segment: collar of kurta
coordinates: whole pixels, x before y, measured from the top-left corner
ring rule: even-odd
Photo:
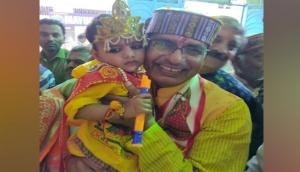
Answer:
[[[158,89],[157,92],[155,100],[158,106],[161,106],[162,105],[168,100],[177,92],[189,82],[189,80],[183,83],[172,87],[162,88]]]
[[[66,54],[67,50],[60,48],[56,55],[51,59],[49,61],[49,59],[45,52],[42,50],[40,54],[40,59],[44,61],[45,62],[49,62],[53,61],[57,59],[62,59],[66,58],[67,54],[67,52]]]
[[[159,123],[174,141],[179,148],[183,150],[184,153],[187,153],[193,144],[195,135],[200,131],[201,119],[204,108],[205,102],[205,94],[203,84],[203,80],[200,75],[196,75],[186,82],[177,86],[171,88],[159,89],[157,97],[159,98],[155,101],[157,102],[162,95],[165,100],[161,100],[161,104],[158,106],[156,119]],[[164,93],[169,94],[169,98],[166,98]]]

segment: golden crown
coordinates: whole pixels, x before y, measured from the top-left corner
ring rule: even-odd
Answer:
[[[131,16],[130,11],[128,6],[124,0],[116,0],[113,5],[112,8],[112,17],[105,17],[100,19],[100,23],[102,24],[97,26],[97,33],[95,39],[96,42],[101,40],[105,42],[105,46],[104,48],[107,52],[110,48],[109,45],[110,43],[115,44],[117,44],[121,38],[127,39],[131,39],[134,38],[139,41],[143,40],[144,39],[142,35],[142,25],[138,22],[140,21],[140,17],[136,16]]]

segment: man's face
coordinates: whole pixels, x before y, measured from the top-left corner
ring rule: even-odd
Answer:
[[[200,73],[202,74],[214,72],[224,66],[228,61],[228,60],[233,58],[236,54],[238,49],[242,44],[244,39],[243,35],[240,34],[230,27],[226,26],[223,26],[212,44],[208,53],[205,59],[204,65],[201,69]]]
[[[262,48],[255,50],[252,52],[245,53],[238,56],[234,59],[233,63],[236,70],[237,74],[238,75],[242,77],[252,83],[254,83],[256,82],[263,77],[263,48]]]
[[[204,58],[206,54],[206,50],[207,46],[203,43],[195,40],[174,35],[158,34],[151,37],[149,43],[146,53],[145,63],[145,67],[150,78],[160,87],[168,87],[175,86],[182,83],[186,81],[198,73]]]
[[[67,61],[65,65],[65,79],[69,79],[72,78],[71,73],[74,68],[86,62],[90,59],[90,53],[85,51],[81,52],[71,51],[67,59]]]
[[[42,47],[43,51],[45,51],[49,53],[54,53],[58,52],[64,41],[64,37],[63,32],[60,26],[56,25],[55,25],[44,24],[40,25],[40,46]]]

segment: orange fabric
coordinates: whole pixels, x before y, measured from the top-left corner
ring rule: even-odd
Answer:
[[[40,149],[39,160],[40,166],[42,170],[40,171],[47,171],[52,172],[64,171],[62,164],[63,155],[66,149],[64,147],[68,134],[68,128],[63,123],[63,112],[64,98],[58,90],[54,89],[50,89],[42,93],[39,104],[40,104]]]

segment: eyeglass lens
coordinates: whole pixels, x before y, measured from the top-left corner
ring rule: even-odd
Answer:
[[[170,54],[174,53],[177,49],[180,49],[182,54],[195,57],[201,56],[205,54],[207,50],[206,47],[205,47],[201,45],[193,45],[189,44],[184,46],[180,48],[176,45],[178,44],[174,42],[173,41],[165,39],[151,39],[150,42],[150,47],[154,48],[160,51],[161,53]]]

